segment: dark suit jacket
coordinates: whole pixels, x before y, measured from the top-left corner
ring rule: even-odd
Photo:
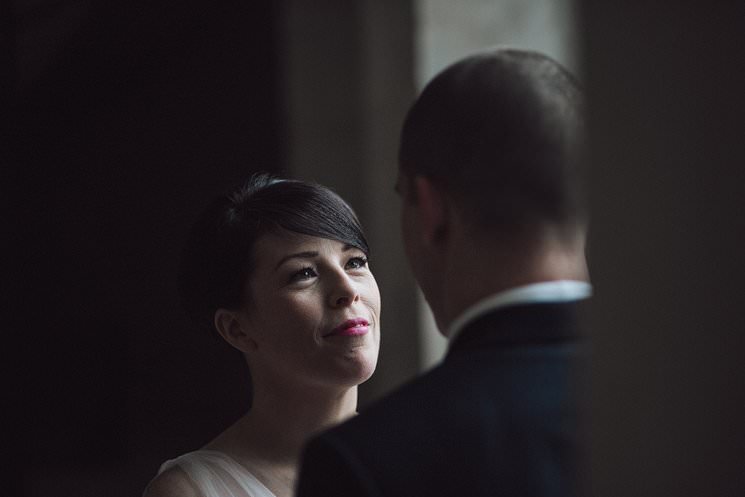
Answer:
[[[443,362],[426,374],[411,382],[349,421],[324,433],[310,442],[304,453],[298,487],[298,497],[404,496],[408,497],[465,496],[575,496],[578,433],[573,368],[580,355],[580,345],[576,339],[575,303],[521,305],[498,310],[482,316],[469,324],[453,342]]]

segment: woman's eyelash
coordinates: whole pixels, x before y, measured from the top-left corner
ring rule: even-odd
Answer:
[[[317,274],[315,270],[311,267],[307,267],[295,272],[291,275],[290,281],[292,282],[306,280],[316,276]]]
[[[290,278],[290,282],[306,281],[319,275],[313,267],[305,267],[291,274]],[[368,257],[357,256],[349,259],[345,265],[346,269],[359,269],[368,266]]]
[[[354,269],[364,267],[368,264],[368,259],[367,257],[357,256],[359,257],[354,257],[350,259],[347,263],[348,268],[351,265]]]

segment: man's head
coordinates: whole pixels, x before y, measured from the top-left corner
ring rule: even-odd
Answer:
[[[431,303],[428,287],[437,285],[435,269],[443,252],[427,250],[449,236],[448,223],[458,222],[469,242],[519,250],[540,245],[547,237],[573,239],[584,229],[585,213],[582,201],[581,174],[584,128],[582,92],[572,75],[549,57],[535,52],[503,49],[470,56],[446,68],[427,85],[408,113],[402,130],[399,157],[400,167],[399,188],[404,198],[402,217],[407,252],[415,274]]]

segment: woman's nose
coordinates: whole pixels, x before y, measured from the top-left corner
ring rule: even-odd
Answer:
[[[356,290],[355,286],[347,275],[345,274],[338,279],[330,295],[330,304],[334,307],[339,307],[348,306],[359,299],[359,294]]]

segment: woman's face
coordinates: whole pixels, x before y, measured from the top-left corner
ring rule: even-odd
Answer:
[[[242,314],[242,319],[256,347],[248,351],[248,360],[256,379],[262,374],[295,382],[299,381],[322,386],[354,386],[366,380],[373,374],[377,361],[380,336],[379,322],[380,310],[380,294],[364,253],[360,250],[337,241],[287,232],[264,235],[255,245],[254,272],[248,283],[249,302]]]

